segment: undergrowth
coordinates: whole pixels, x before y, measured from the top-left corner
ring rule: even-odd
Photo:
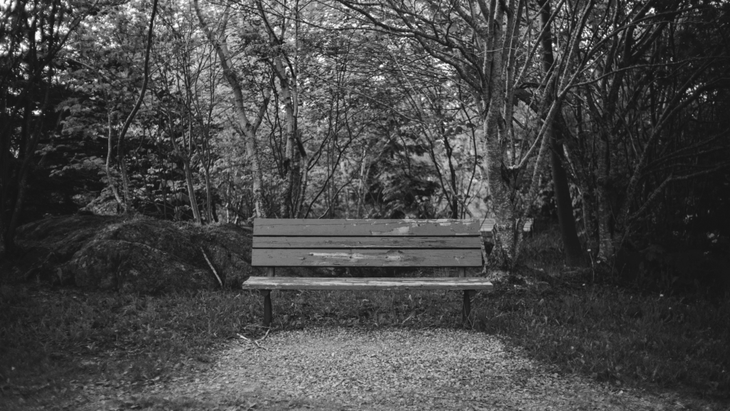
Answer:
[[[687,391],[705,397],[730,398],[730,333],[727,320],[730,316],[730,303],[714,304],[699,302],[687,304],[676,298],[634,295],[615,287],[584,284],[580,288],[544,293],[504,289],[498,293],[498,300],[481,305],[482,315],[477,327],[485,332],[503,335],[534,358],[556,366],[564,371],[585,374],[597,380],[615,384]]]
[[[6,285],[0,305],[0,392],[17,391],[23,394],[44,386],[53,385],[63,381],[83,384],[84,380],[91,378],[95,381],[120,381],[132,383],[141,383],[164,378],[181,367],[196,367],[210,362],[212,349],[226,339],[234,336],[252,322],[250,301],[232,293],[202,292],[155,297],[112,293],[83,293],[71,290],[15,289],[11,295]]]
[[[496,282],[494,292],[475,294],[472,305],[472,329],[505,338],[533,358],[565,372],[573,372],[621,386],[678,390],[718,400],[730,400],[730,303],[635,292],[612,284],[596,282],[590,270],[570,275],[555,263],[560,260],[554,241],[538,238],[530,241],[541,250],[527,248],[527,265],[515,275]],[[25,396],[49,386],[57,391],[85,381],[123,381],[137,385],[165,379],[187,367],[207,367],[215,358],[216,349],[227,341],[261,337],[265,330],[260,326],[263,300],[256,292],[232,291],[204,292],[149,296],[58,289],[3,286],[0,303],[0,396],[15,392]],[[273,330],[304,329],[312,327],[405,328],[460,328],[461,324],[461,296],[459,292],[433,291],[288,291],[273,293],[275,317]]]

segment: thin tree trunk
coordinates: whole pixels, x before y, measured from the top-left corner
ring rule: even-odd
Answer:
[[[212,185],[209,167],[207,165],[204,169],[204,177],[206,197],[206,218],[209,224],[217,221],[217,217],[214,211],[214,201],[212,193]]]
[[[459,215],[459,209],[458,186],[456,171],[453,162],[453,150],[448,139],[448,136],[444,133],[443,139],[448,161],[449,171],[449,183],[451,191],[451,198],[449,204],[451,212],[451,218],[457,219]],[[441,186],[445,194],[447,191],[446,187]]]
[[[231,67],[230,53],[225,42],[225,35],[221,36],[222,41],[217,38],[215,34],[209,27],[200,9],[199,0],[194,0],[193,3],[198,20],[208,40],[215,49],[219,57],[224,76],[233,92],[236,117],[240,131],[244,136],[244,146],[253,178],[252,187],[255,215],[259,217],[266,217],[263,201],[263,178],[256,138],[256,130],[264,113],[270,97],[266,96],[260,108],[259,116],[255,124],[250,122],[246,113],[242,88],[235,72]],[[226,8],[223,18],[224,22],[223,26],[224,30],[228,19],[229,8]]]
[[[199,208],[195,191],[192,173],[190,163],[188,158],[185,158],[183,162],[184,162],[184,170],[189,200],[195,223],[200,225],[202,224],[202,220]]]
[[[130,211],[131,205],[131,194],[129,177],[124,159],[126,153],[124,145],[126,134],[130,126],[141,106],[146,92],[149,81],[149,66],[153,35],[154,31],[154,22],[157,12],[158,0],[153,0],[152,9],[146,42],[143,82],[139,95],[132,110],[129,114],[124,123],[118,137],[117,155],[124,193],[125,214]]]
[[[105,165],[105,170],[108,184],[114,196],[117,203],[118,207],[121,207],[124,212],[125,203],[122,199],[117,189],[116,184],[111,173],[111,161],[113,150],[113,130],[112,114],[108,112],[108,125],[107,148],[107,153]]]
[[[167,198],[167,181],[163,177],[162,181],[162,185],[161,190],[162,188],[163,209],[163,219],[167,221],[167,209],[168,205]]]

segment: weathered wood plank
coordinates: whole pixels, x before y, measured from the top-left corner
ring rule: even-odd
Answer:
[[[477,232],[476,236],[442,237],[395,237],[391,236],[381,237],[293,237],[259,236],[253,238],[253,248],[307,248],[311,249],[326,248],[359,248],[368,249],[387,248],[410,249],[437,249],[441,248],[448,249],[480,249],[482,240]]]
[[[491,290],[494,286],[484,278],[450,277],[404,278],[380,278],[376,277],[364,278],[339,278],[317,277],[250,277],[243,284],[243,289],[290,290],[371,290],[394,289],[423,289],[434,290],[438,289],[451,290]]]
[[[254,222],[254,236],[412,236],[448,236],[477,235],[482,231],[490,232],[495,224],[493,219],[482,220],[478,219],[466,220],[442,219],[423,220],[407,219],[398,220],[392,219],[353,219],[349,220],[339,219],[273,219],[257,218]]]
[[[266,266],[270,267],[289,266],[355,267],[482,267],[481,249],[404,249],[400,250],[368,249],[252,249],[252,266]]]

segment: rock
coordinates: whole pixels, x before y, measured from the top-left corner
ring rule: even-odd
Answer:
[[[55,283],[64,282],[88,289],[101,289],[148,293],[161,293],[180,290],[216,289],[220,286],[203,254],[205,252],[226,287],[237,287],[252,274],[262,275],[261,271],[250,266],[251,231],[232,225],[220,225],[198,226],[187,223],[177,223],[142,217],[129,218],[101,216],[76,215],[43,219],[21,227],[18,232],[18,243],[25,250],[25,256],[15,263],[17,274],[24,273],[22,280],[35,280]]]
[[[251,275],[262,275],[261,271],[250,266],[252,241],[251,232],[231,224],[224,224],[220,225],[211,225],[193,228],[193,239],[205,252],[226,287],[237,288]]]
[[[31,281],[56,283],[73,284],[73,276],[65,270],[61,270],[62,278],[57,277],[57,268],[65,263],[95,235],[105,226],[123,220],[119,217],[85,216],[72,215],[60,217],[49,217],[26,224],[18,228],[16,239],[17,244],[22,251],[13,260],[0,261],[0,281],[14,283]]]

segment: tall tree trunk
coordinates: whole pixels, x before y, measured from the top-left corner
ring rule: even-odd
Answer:
[[[298,192],[301,185],[301,159],[303,155],[302,145],[298,137],[297,120],[297,116],[295,104],[295,92],[292,87],[292,80],[286,72],[281,61],[281,56],[274,57],[274,69],[279,78],[281,91],[281,96],[284,102],[286,118],[286,138],[284,168],[286,181],[281,206],[281,218],[287,218],[294,217],[294,211],[298,202],[299,193]]]
[[[11,202],[7,205],[9,209],[9,215],[4,219],[3,236],[5,251],[7,255],[13,255],[15,251],[15,235],[24,203],[31,166],[31,162],[40,138],[40,126],[36,126],[36,131],[30,131],[31,127],[27,120],[23,133],[27,133],[25,139],[27,146],[21,152],[19,158],[23,158],[16,175],[17,181],[7,181],[3,183],[10,185],[10,193],[15,188],[15,195],[10,197]],[[31,107],[26,107],[26,114],[28,121],[31,117]],[[48,98],[48,90],[47,88],[43,106],[46,107]],[[6,206],[6,203],[0,203],[0,206]],[[4,192],[7,189],[3,187]]]
[[[586,263],[579,238],[577,232],[568,182],[567,174],[563,166],[562,155],[563,145],[553,137],[551,155],[551,167],[556,206],[566,260],[567,266],[580,266]]]
[[[497,265],[508,267],[512,266],[514,258],[515,233],[514,226],[514,215],[510,199],[510,189],[502,179],[502,172],[504,168],[504,153],[502,147],[505,120],[501,111],[505,104],[505,68],[503,64],[504,52],[503,48],[504,34],[503,26],[504,10],[496,1],[491,1],[491,8],[487,12],[490,35],[483,45],[487,57],[486,66],[483,72],[488,73],[489,87],[483,91],[484,104],[487,110],[483,125],[483,129],[485,140],[485,166],[490,200],[489,204],[491,213],[498,223],[495,227],[495,245],[492,254]]]
[[[566,260],[568,266],[577,266],[584,263],[583,255],[575,224],[567,176],[562,162],[563,150],[561,139],[557,138],[560,128],[556,124],[561,118],[559,114],[552,119],[546,119],[553,122],[551,126],[551,167],[556,206]],[[554,64],[554,57],[552,43],[552,34],[550,24],[550,18],[552,13],[549,0],[538,0],[537,4],[541,7],[540,16],[543,32],[541,43],[543,50],[543,70],[546,76],[549,76]],[[551,98],[550,94],[545,94]]]
[[[286,20],[283,20],[278,34],[274,29],[268,19],[266,10],[261,1],[257,1],[256,5],[268,33],[272,48],[276,50],[278,54],[271,59],[272,70],[279,80],[281,97],[283,101],[286,120],[286,139],[284,157],[284,176],[286,181],[282,195],[280,210],[281,218],[287,218],[294,217],[298,212],[298,205],[300,201],[302,177],[301,161],[302,157],[306,157],[297,126],[298,106],[298,94],[296,81],[298,36],[299,24],[299,5],[297,0],[292,8],[295,31],[294,36],[294,61],[292,62],[284,53],[283,47],[285,43]],[[290,70],[285,69],[285,60]]]

